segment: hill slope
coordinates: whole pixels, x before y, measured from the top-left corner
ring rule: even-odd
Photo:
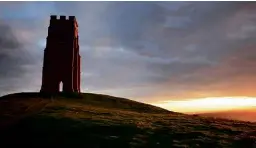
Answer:
[[[249,108],[249,109],[234,110],[228,111],[224,111],[216,112],[204,113],[198,115],[209,117],[214,117],[230,119],[243,121],[247,121],[256,122],[256,108]]]
[[[36,147],[87,147],[91,148],[102,147],[171,147],[212,147],[216,148],[221,147],[230,147],[253,148],[253,144],[256,140],[256,123],[242,122],[230,120],[210,118],[188,115],[172,112],[156,107],[122,98],[87,93],[77,96],[66,96],[62,94],[51,97],[43,96],[37,93],[19,93],[5,96],[0,98],[0,126],[1,128],[0,147],[11,147],[15,146]]]

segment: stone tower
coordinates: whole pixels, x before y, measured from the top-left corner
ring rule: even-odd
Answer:
[[[80,61],[79,48],[78,39],[79,41],[78,32],[78,25],[75,16],[69,16],[67,19],[66,16],[62,16],[58,19],[56,15],[52,15],[50,20],[50,24],[48,28],[48,35],[47,40],[46,47],[44,51],[44,56],[42,78],[42,84],[40,92],[47,93],[57,93],[61,91],[69,93],[74,92],[80,92]],[[61,81],[63,86],[63,90],[60,90]]]

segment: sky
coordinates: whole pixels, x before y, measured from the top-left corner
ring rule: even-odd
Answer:
[[[180,1],[174,2],[93,2],[0,2],[0,96],[17,92],[39,91],[41,87],[43,56],[49,23],[50,15],[57,15],[76,16],[79,27],[79,36],[80,54],[82,58],[81,88],[83,92],[91,92],[129,98],[134,100],[157,105],[172,110],[183,112],[189,112],[197,110],[203,111],[221,106],[212,102],[223,102],[225,106],[217,109],[242,105],[252,107],[256,107],[256,32],[256,2],[184,2]]]

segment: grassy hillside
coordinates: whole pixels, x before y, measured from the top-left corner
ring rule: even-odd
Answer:
[[[199,115],[209,117],[214,117],[230,119],[243,121],[247,121],[256,122],[256,106],[255,108],[243,109],[240,110],[236,109],[238,110],[224,111],[214,112],[206,113],[202,113]]]
[[[53,96],[43,96],[37,93],[20,93],[5,96],[0,98],[0,148],[17,146],[34,147],[86,147],[90,148],[107,147],[153,147],[160,148],[170,147],[174,148],[197,147],[206,147],[210,148],[227,147],[231,147],[252,148],[256,140],[256,123],[242,122],[231,120],[219,119],[188,115],[172,112],[156,107],[126,99],[102,95],[95,94],[67,95],[61,94]]]

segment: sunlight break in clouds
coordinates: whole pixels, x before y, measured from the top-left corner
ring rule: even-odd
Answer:
[[[183,101],[167,101],[156,103],[152,103],[152,105],[154,105],[170,110],[178,112],[189,113],[209,112],[214,111],[228,110],[235,109],[243,109],[251,107],[256,107],[256,98],[254,97],[211,97],[207,98],[195,99]]]

